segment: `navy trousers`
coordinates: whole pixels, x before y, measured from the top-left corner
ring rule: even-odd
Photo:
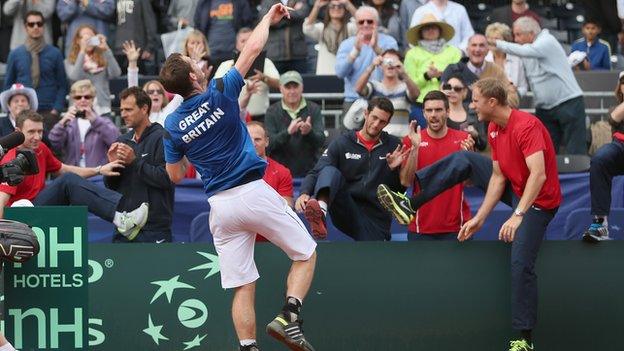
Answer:
[[[542,122],[549,132],[555,148],[555,152],[559,153],[560,145],[565,145],[565,154],[587,154],[587,130],[585,122],[586,118],[584,101],[582,95],[581,96],[568,100],[550,109],[536,108],[535,114]]]
[[[614,141],[601,147],[591,159],[590,170],[591,213],[592,215],[605,216],[609,214],[611,203],[611,198],[612,180],[614,176],[624,175],[624,143],[617,140]]]

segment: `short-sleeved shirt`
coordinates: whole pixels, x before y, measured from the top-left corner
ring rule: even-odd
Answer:
[[[441,193],[419,208],[414,219],[409,225],[409,231],[424,234],[440,234],[445,233],[458,232],[463,224],[471,218],[470,208],[463,195],[463,184],[460,183]],[[421,132],[421,142],[418,149],[417,171],[424,168],[455,152],[461,151],[461,142],[468,137],[468,133],[448,128],[447,134],[441,138],[435,138],[431,137],[426,129]],[[406,136],[403,141],[407,147],[411,147],[411,140]]]
[[[25,176],[23,181],[16,186],[10,186],[5,183],[0,184],[0,191],[11,195],[9,200],[6,206],[11,206],[16,200],[26,199],[32,201],[45,186],[45,181],[47,173],[55,173],[61,169],[62,163],[56,158],[45,144],[40,143],[38,148],[34,150],[38,164],[39,172],[34,175]],[[12,149],[1,159],[0,164],[4,164],[16,158],[16,149]]]
[[[503,174],[511,183],[513,191],[518,197],[522,197],[530,173],[525,159],[536,152],[543,151],[544,156],[546,180],[533,204],[542,209],[550,210],[558,207],[562,199],[558,175],[556,156],[553,143],[547,130],[537,117],[528,113],[517,110],[512,110],[507,125],[503,127],[491,122],[488,129],[488,135],[492,151],[492,159],[497,162]]]
[[[205,92],[188,98],[172,113],[168,116],[165,122],[165,127],[169,134],[164,141],[166,162],[170,164],[178,163],[185,155],[194,166],[201,177],[206,194],[210,197],[218,192],[241,185],[251,172],[257,172],[262,176],[266,167],[266,162],[257,155],[253,144],[248,134],[246,126],[239,118],[239,106],[237,100],[244,82],[236,68],[232,68],[222,78],[223,86],[221,92],[217,84],[217,80],[212,80]]]
[[[263,179],[269,186],[277,191],[280,196],[287,197],[293,197],[293,179],[290,170],[278,162],[268,157],[267,158],[268,163]]]

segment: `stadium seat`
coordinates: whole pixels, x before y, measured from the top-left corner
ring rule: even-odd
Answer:
[[[565,238],[569,240],[580,240],[583,232],[587,229],[591,222],[592,217],[589,208],[580,208],[573,211],[567,216],[564,229],[565,233]],[[624,208],[612,208],[609,215],[608,220],[610,237],[616,240],[624,240]]]
[[[210,212],[202,212],[195,217],[192,221],[190,227],[189,242],[213,242],[213,237],[210,231],[209,224],[209,216]]]
[[[541,27],[546,29],[553,30],[558,30],[559,28],[559,26],[558,19],[554,18],[542,18],[541,23]]]
[[[591,157],[584,155],[557,155],[557,164],[559,173],[570,173],[585,172],[589,170]]]

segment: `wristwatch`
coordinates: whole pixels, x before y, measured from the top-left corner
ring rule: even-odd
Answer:
[[[96,170],[96,174],[100,175],[101,173],[101,171],[102,165],[98,165],[95,169]]]
[[[523,215],[524,217],[525,212],[520,211],[519,209],[515,209],[513,214],[516,216],[522,217]]]

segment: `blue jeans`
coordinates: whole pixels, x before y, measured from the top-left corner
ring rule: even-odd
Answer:
[[[606,216],[609,214],[611,203],[611,198],[612,180],[614,176],[624,175],[624,143],[617,140],[614,141],[601,147],[591,159],[590,170],[591,215]]]
[[[32,203],[36,206],[56,205],[63,206],[69,205],[80,206],[87,206],[90,212],[107,221],[112,222],[119,202],[122,196],[121,194],[106,188],[98,186],[91,182],[73,173],[65,173],[46,186],[37,196]]]
[[[556,210],[542,210],[532,206],[525,214],[521,224],[515,233],[515,237],[512,243],[511,258],[511,291],[512,313],[512,327],[517,330],[532,330],[535,326],[537,319],[538,291],[537,284],[537,277],[535,271],[535,265],[538,253],[548,225],[555,215]]]

